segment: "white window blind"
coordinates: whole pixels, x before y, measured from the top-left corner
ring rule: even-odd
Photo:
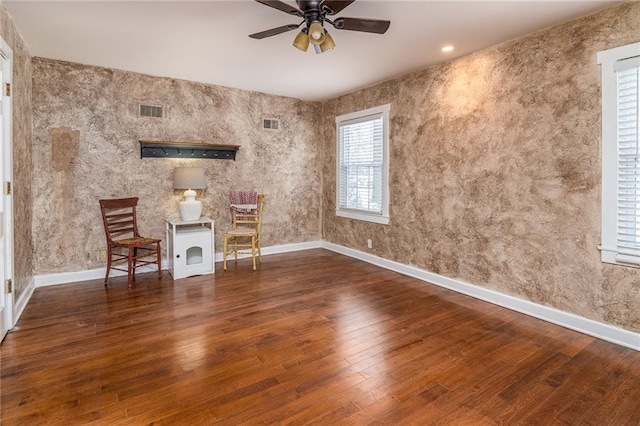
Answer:
[[[388,104],[336,117],[337,146],[336,159],[336,212],[338,216],[384,224],[388,223],[389,219],[388,208],[388,173],[389,169],[388,152],[388,124],[390,107]]]
[[[344,122],[339,126],[340,138],[340,182],[339,207],[382,214],[382,179],[383,157],[383,118],[381,113],[374,116],[369,116]]]
[[[638,262],[635,257],[640,255],[640,154],[639,135],[640,111],[639,107],[640,95],[640,56],[616,62],[614,68],[616,72],[617,118],[617,235],[618,260]]]

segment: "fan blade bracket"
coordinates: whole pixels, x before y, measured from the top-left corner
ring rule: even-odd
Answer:
[[[350,18],[347,17],[343,18],[337,18],[332,22],[330,22],[336,29],[345,30],[383,34],[387,31],[390,26],[390,21],[386,20],[382,20],[359,18]]]
[[[324,0],[321,6],[323,12],[329,15],[334,15],[338,13],[354,2],[356,0]]]

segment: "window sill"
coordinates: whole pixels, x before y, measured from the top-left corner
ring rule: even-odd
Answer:
[[[638,268],[640,268],[640,257],[632,254],[621,253],[614,249],[609,249],[604,247],[598,246],[598,249],[601,250],[601,260],[603,263],[607,263],[615,265]]]
[[[389,222],[389,216],[385,216],[376,214],[371,214],[363,212],[351,210],[336,210],[336,216],[342,217],[375,223],[387,225]]]

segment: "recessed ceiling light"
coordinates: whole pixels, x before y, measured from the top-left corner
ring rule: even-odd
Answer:
[[[454,47],[450,45],[446,45],[448,46],[443,46],[441,50],[444,52],[450,52],[454,50]]]

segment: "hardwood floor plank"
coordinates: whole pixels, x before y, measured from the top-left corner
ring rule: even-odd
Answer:
[[[637,363],[637,352],[622,348],[617,356],[612,358],[610,363],[606,364],[607,359],[598,360],[604,365],[599,369],[591,365],[586,366],[579,376],[573,377],[570,380],[577,394],[566,407],[555,416],[563,425],[578,418],[584,424],[595,424],[601,418],[606,417],[610,424],[640,424],[640,378],[638,371],[630,370],[626,367],[629,363]],[[587,382],[577,379],[585,376],[592,378]]]
[[[492,416],[502,424],[508,424],[513,423],[521,417],[522,411],[527,409],[540,401],[544,401],[552,395],[555,389],[545,380],[551,372],[555,371],[559,367],[565,364],[567,359],[566,355],[555,353],[533,369],[486,402],[477,408],[483,415]],[[496,416],[496,412],[501,414]]]
[[[0,419],[3,425],[66,424],[122,425],[277,424],[568,424],[618,425],[640,424],[640,353],[590,337],[322,249],[268,256],[254,273],[244,259],[224,273],[173,281],[167,272],[159,282],[153,274],[140,275],[129,291],[125,279],[115,278],[106,289],[100,280],[37,289],[16,328],[8,333],[0,348]]]

